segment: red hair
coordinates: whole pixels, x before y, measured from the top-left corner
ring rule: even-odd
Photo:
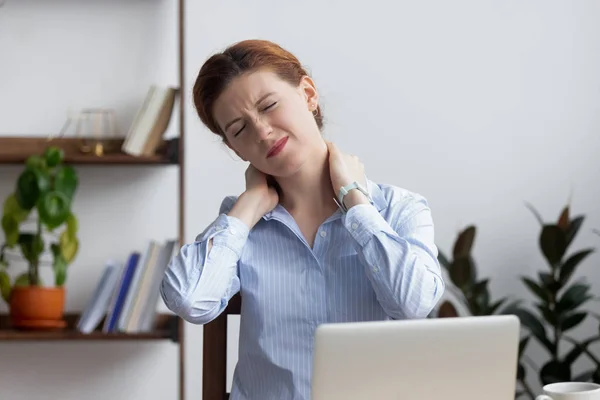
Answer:
[[[223,133],[215,120],[212,112],[215,101],[233,79],[245,73],[253,72],[259,69],[264,68],[276,73],[281,79],[295,86],[299,85],[302,78],[309,75],[299,61],[293,54],[272,42],[264,40],[245,40],[232,45],[221,52],[213,55],[202,65],[193,87],[193,101],[198,115],[203,123],[213,132],[223,137]],[[323,126],[323,118],[319,105],[316,111],[315,120],[320,130]]]

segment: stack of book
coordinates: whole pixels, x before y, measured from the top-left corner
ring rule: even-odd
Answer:
[[[177,240],[168,240],[163,243],[152,240],[148,244],[145,252],[141,253],[136,251],[132,252],[125,263],[121,263],[114,261],[108,261],[102,275],[77,324],[77,329],[83,333],[89,333],[95,331],[102,323],[102,331],[106,333],[118,332],[133,333],[141,333],[151,331],[154,325],[156,310],[160,294],[159,288],[165,271],[176,250]]]

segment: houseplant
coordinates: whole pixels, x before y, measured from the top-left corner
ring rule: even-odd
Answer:
[[[534,367],[539,373],[539,380],[542,385],[560,381],[589,381],[600,382],[600,361],[589,349],[590,345],[600,340],[600,336],[596,335],[584,340],[576,340],[570,332],[582,323],[591,314],[583,308],[593,297],[591,287],[584,279],[574,280],[575,272],[582,261],[596,250],[592,248],[586,248],[567,254],[572,243],[584,222],[584,216],[580,215],[571,218],[569,206],[564,207],[556,222],[546,223],[534,207],[528,204],[541,226],[538,242],[539,247],[546,262],[546,268],[537,274],[537,279],[525,276],[521,277],[522,282],[535,297],[534,310],[522,308],[516,311],[523,324],[547,352],[549,358],[540,368]],[[593,363],[593,368],[578,375],[573,374],[573,365],[584,354]]]
[[[65,298],[64,286],[67,275],[67,267],[74,259],[79,249],[78,230],[78,221],[71,208],[78,185],[78,177],[74,168],[63,164],[64,154],[60,148],[50,146],[40,155],[32,155],[27,159],[23,170],[17,180],[14,191],[6,197],[3,204],[2,227],[5,237],[5,242],[0,248],[0,287],[2,296],[9,306],[11,323],[16,327],[29,328],[59,327],[63,325],[63,313]],[[54,277],[54,285],[44,285],[40,278],[40,268],[45,254],[50,254]],[[27,269],[12,281],[9,274],[10,264],[20,259],[27,263]]]
[[[476,228],[473,224],[459,232],[454,244],[451,257],[446,256],[443,251],[438,250],[438,260],[446,271],[450,281],[446,286],[451,294],[451,298],[442,302],[439,308],[437,318],[459,317],[464,315],[479,316],[501,314],[516,314],[520,300],[510,301],[505,297],[492,301],[488,286],[489,278],[479,279],[476,263],[472,255],[472,250],[476,235]],[[529,339],[528,335],[520,340],[518,357],[517,380],[520,386],[514,397],[518,398],[523,394],[534,396],[526,381],[526,371],[521,360]]]

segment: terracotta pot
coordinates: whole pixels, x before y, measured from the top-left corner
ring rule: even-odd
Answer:
[[[18,286],[12,289],[9,302],[10,308],[10,317],[12,325],[17,328],[32,329],[39,329],[60,328],[66,326],[63,319],[65,299],[65,291],[63,287]]]

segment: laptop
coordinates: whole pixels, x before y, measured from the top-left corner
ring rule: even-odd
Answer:
[[[313,359],[312,400],[366,400],[370,399],[389,400],[454,400],[507,400],[515,398],[520,324],[519,319],[513,315],[487,316],[345,323],[325,324],[317,326]]]

